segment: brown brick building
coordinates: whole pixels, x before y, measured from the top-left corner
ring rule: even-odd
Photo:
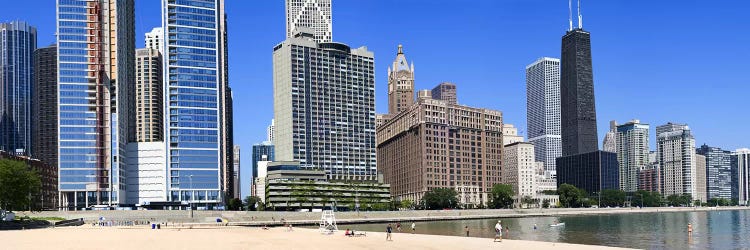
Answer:
[[[56,210],[57,208],[58,188],[57,190],[58,182],[58,175],[57,166],[53,166],[42,162],[42,161],[24,156],[17,156],[4,151],[0,151],[0,159],[7,159],[15,161],[23,161],[33,170],[37,172],[40,178],[42,186],[40,193],[32,198],[34,201],[33,205],[35,209],[46,210]]]
[[[457,105],[447,101],[421,97],[417,102],[389,119],[377,127],[376,137],[378,170],[383,174],[385,183],[390,184],[392,199],[419,201],[425,192],[435,188],[453,188],[457,190],[461,203],[477,205],[487,203],[492,184],[501,183],[501,161],[503,145],[502,138],[502,113],[498,111]]]

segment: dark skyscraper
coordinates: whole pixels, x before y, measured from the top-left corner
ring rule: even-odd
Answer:
[[[57,48],[55,44],[51,46],[37,49],[34,53],[34,63],[32,105],[32,112],[37,119],[32,119],[32,135],[33,140],[32,147],[33,157],[38,159],[46,164],[55,168],[55,173],[57,172],[58,136],[58,123],[57,114],[58,110],[57,99]]]
[[[590,33],[579,28],[567,32],[562,39],[561,66],[561,115],[562,155],[566,156],[592,152],[598,150],[598,140],[593,79],[591,48]]]

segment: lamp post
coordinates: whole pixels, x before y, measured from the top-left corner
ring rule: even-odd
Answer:
[[[194,192],[190,191],[190,200],[188,201],[190,210],[190,217],[193,218],[193,202],[192,204],[193,197],[193,193]],[[192,190],[193,186],[193,174],[189,175],[190,185],[189,185]]]

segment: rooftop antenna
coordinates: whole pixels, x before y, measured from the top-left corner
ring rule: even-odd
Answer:
[[[578,28],[581,29],[582,29],[582,22],[581,7],[580,0],[578,0]]]
[[[573,27],[572,18],[572,0],[569,0],[569,30],[567,31],[572,31]]]

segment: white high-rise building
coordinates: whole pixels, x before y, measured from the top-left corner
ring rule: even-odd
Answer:
[[[611,122],[610,120],[610,130],[606,133],[603,141],[603,145],[602,150],[604,151],[617,153],[617,126],[618,126],[616,121],[612,120]]]
[[[688,126],[684,124],[669,123],[656,128],[657,134],[657,160],[659,164],[661,173],[660,178],[662,193],[665,196],[671,195],[690,194],[695,198],[698,195],[697,190],[697,175],[695,151],[695,140]]]
[[[517,142],[505,146],[503,151],[502,174],[502,183],[511,185],[516,196],[516,204],[520,203],[521,199],[527,196],[532,197],[536,196],[537,190],[537,173],[536,168],[539,164],[534,161],[535,156],[533,144],[525,142]]]
[[[145,44],[146,48],[158,50],[162,55],[164,54],[162,44],[163,46],[163,28],[161,27],[154,27],[150,32],[146,33],[145,34]]]
[[[627,192],[634,192],[638,190],[638,173],[640,169],[649,165],[649,124],[641,124],[639,120],[634,120],[618,126],[613,120],[611,124],[616,126],[615,131],[615,151],[617,155],[619,165],[620,189]]]
[[[732,153],[731,159],[732,163],[732,168],[736,170],[736,176],[732,177],[737,182],[732,184],[738,189],[735,191],[740,205],[746,206],[750,205],[750,149],[746,148],[741,148]]]
[[[535,149],[535,161],[544,162],[545,170],[551,172],[553,176],[556,170],[556,164],[555,159],[562,156],[561,136],[560,71],[560,59],[543,57],[526,67],[527,101],[527,129],[528,141],[534,145]]]
[[[271,123],[267,128],[267,141],[273,143],[275,136],[275,122],[273,118],[271,121]]]
[[[332,17],[331,4],[332,0],[286,0],[286,28],[287,38],[292,38],[294,34],[295,29],[301,27],[307,27],[312,29],[315,42],[332,42]]]

